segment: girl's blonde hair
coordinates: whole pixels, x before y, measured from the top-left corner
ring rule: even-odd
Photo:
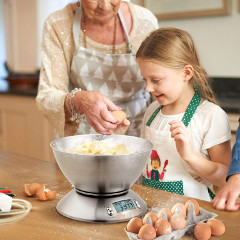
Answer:
[[[166,67],[173,68],[181,68],[189,63],[194,69],[194,73],[191,81],[193,85],[198,91],[201,96],[211,102],[216,103],[216,100],[213,91],[210,86],[209,80],[206,72],[202,66],[201,67],[199,56],[193,40],[189,33],[181,29],[173,28],[167,27],[169,28],[161,28],[151,33],[142,43],[136,55],[137,58],[141,58],[149,60],[160,64]]]

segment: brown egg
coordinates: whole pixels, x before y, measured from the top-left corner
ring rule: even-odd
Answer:
[[[194,204],[194,208],[195,210],[196,216],[199,215],[200,210],[199,207],[199,202],[198,204],[197,200],[193,199],[188,200],[185,204],[186,212],[188,213],[189,204],[192,203]]]
[[[32,183],[29,187],[29,193],[30,191],[31,195],[35,195],[37,191],[41,186],[41,184],[37,183]]]
[[[194,236],[195,236],[197,240],[208,240],[211,236],[211,229],[209,225],[205,223],[201,222],[197,224],[194,228]]]
[[[181,213],[184,217],[185,219],[186,217],[186,210],[185,206],[181,203],[176,203],[172,208],[171,210],[172,214],[178,213],[177,208],[180,209]]]
[[[32,196],[32,195],[29,191],[29,186],[32,184],[24,184],[22,188],[22,191],[25,196]]]
[[[141,219],[137,217],[132,218],[128,223],[127,226],[127,228],[126,228],[128,232],[130,232],[138,234],[138,233],[140,229],[143,225],[143,223]]]
[[[219,236],[223,234],[225,231],[225,225],[220,221],[216,219],[209,219],[206,223],[210,226],[211,230],[211,234],[215,236]]]
[[[152,239],[156,238],[156,232],[153,226],[149,224],[147,224],[143,225],[140,229],[138,234],[138,238],[142,240],[154,240]]]
[[[158,219],[161,219],[162,217],[162,213],[165,212],[167,216],[168,221],[172,215],[172,213],[170,209],[168,208],[164,208],[160,210],[157,216],[158,216]]]
[[[175,214],[170,217],[170,221],[169,221],[171,225],[172,229],[173,230],[184,229],[186,226],[186,221],[184,216],[183,215]]]
[[[127,117],[126,113],[123,111],[112,111],[112,113],[111,111],[112,115],[119,119],[119,122],[116,124],[121,124]]]
[[[42,185],[37,191],[36,195],[39,200],[43,201],[50,200],[54,199],[56,195],[56,191],[50,191],[49,189],[45,189],[45,185]]]
[[[172,232],[172,228],[170,223],[165,219],[162,218],[162,219],[157,220],[154,227],[155,227],[156,233],[157,238],[159,236],[170,234]]]
[[[155,223],[158,219],[157,215],[151,212],[150,212],[146,214],[143,219],[143,224],[146,224],[147,217],[150,216],[152,221],[153,227]]]

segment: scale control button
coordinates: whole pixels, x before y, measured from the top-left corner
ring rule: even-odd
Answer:
[[[135,200],[135,203],[138,209],[141,209],[141,207],[138,202],[139,201]]]
[[[109,207],[107,207],[106,210],[107,210],[107,214],[110,216],[113,216],[114,215],[114,211]]]

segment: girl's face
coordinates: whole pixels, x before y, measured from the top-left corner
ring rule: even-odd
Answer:
[[[144,78],[146,82],[146,91],[151,93],[156,98],[160,105],[165,105],[174,104],[184,99],[184,92],[188,83],[185,79],[185,75],[184,68],[176,69],[165,67],[157,63],[146,60],[141,58],[137,58],[137,62],[141,71],[141,73]]]
[[[81,0],[82,5],[85,13],[88,18],[95,22],[101,23],[105,23],[109,21],[116,15],[118,11],[120,6],[121,0]]]

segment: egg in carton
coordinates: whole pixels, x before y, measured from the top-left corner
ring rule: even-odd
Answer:
[[[208,211],[200,207],[200,211],[198,215],[196,215],[194,206],[193,202],[189,204],[188,212],[186,218],[186,227],[183,229],[176,230],[167,235],[163,235],[155,238],[155,240],[169,240],[178,239],[182,237],[186,234],[193,234],[194,228],[195,227],[197,223],[206,221],[209,219],[218,217],[217,216],[217,214]],[[141,240],[138,238],[138,234],[133,233],[129,232],[125,229],[125,231],[127,234],[129,239],[132,240]],[[146,224],[148,224],[153,225],[151,217],[147,216]],[[162,212],[161,217],[167,220],[167,216],[166,212]],[[175,213],[181,214],[181,211],[179,207],[177,207]]]

